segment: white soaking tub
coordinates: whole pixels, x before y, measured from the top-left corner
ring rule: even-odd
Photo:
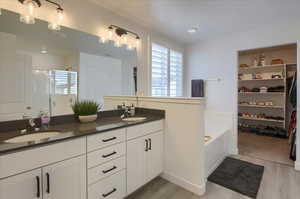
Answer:
[[[206,178],[219,166],[219,164],[223,161],[225,157],[229,155],[229,145],[228,147],[230,137],[232,134],[232,127],[233,123],[232,114],[226,113],[206,112],[205,117],[205,136],[209,138],[205,143],[205,166]]]

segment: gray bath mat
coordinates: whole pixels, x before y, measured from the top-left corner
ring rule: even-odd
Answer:
[[[264,166],[257,165],[244,161],[228,157],[219,165],[219,166],[207,179],[212,182],[237,192],[253,198],[256,198],[260,185],[264,170]]]

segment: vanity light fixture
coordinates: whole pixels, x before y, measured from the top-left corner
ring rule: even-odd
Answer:
[[[100,40],[98,40],[102,43],[104,43],[108,41],[114,41],[114,46],[118,47],[125,46],[129,50],[133,50],[133,49],[138,47],[140,43],[140,38],[138,34],[120,27],[115,25],[110,25],[106,31],[100,36]]]
[[[61,30],[61,24],[63,20],[64,16],[64,11],[60,4],[57,3],[53,1],[49,0],[44,0],[47,2],[57,7],[53,16],[51,16],[51,18],[48,24],[48,28],[51,30],[53,30],[57,31]]]
[[[35,8],[41,7],[42,5],[40,0],[17,0],[24,5],[26,9],[20,17],[20,21],[26,24],[33,24],[35,23],[35,19],[34,14]],[[52,30],[57,30],[57,31],[61,29],[61,25],[63,18],[63,13],[64,11],[60,4],[57,3],[51,0],[44,0],[47,2],[51,4],[56,6],[55,15],[51,16],[50,20],[49,21],[48,28]]]
[[[26,24],[34,24],[35,22],[35,15],[34,17],[35,8],[37,8],[41,6],[41,4],[40,0],[17,0],[24,5],[24,10],[23,14],[20,15],[20,21]]]

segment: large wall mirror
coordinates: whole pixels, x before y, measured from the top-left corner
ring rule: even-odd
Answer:
[[[134,69],[137,65],[137,57],[136,50],[128,50],[124,47],[115,47],[112,42],[102,44],[98,42],[100,37],[64,27],[59,31],[52,31],[48,29],[48,23],[37,19],[35,24],[29,25],[24,24],[19,21],[19,15],[9,11],[3,10],[0,20],[0,121],[18,120],[22,119],[38,117],[41,112],[49,112],[51,116],[72,114],[71,104],[78,99],[87,99],[96,101],[103,104],[103,96],[126,95],[135,95]]]

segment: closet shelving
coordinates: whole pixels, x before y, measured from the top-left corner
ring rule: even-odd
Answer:
[[[285,79],[283,78],[274,78],[272,79],[255,79],[243,80],[239,80],[240,82],[247,81],[282,81]]]
[[[256,105],[246,105],[240,104],[239,107],[245,107],[260,108],[269,108],[278,109],[282,109],[285,107],[283,106],[270,106]]]
[[[262,79],[249,79],[239,80],[239,84],[250,82],[252,85],[261,84],[267,82],[271,82],[271,85],[279,85],[284,86],[284,92],[239,92],[239,95],[252,95],[252,98],[257,101],[261,101],[265,100],[265,96],[269,95],[271,99],[276,97],[275,101],[282,101],[283,103],[279,105],[269,106],[251,105],[239,104],[239,108],[243,109],[252,109],[252,111],[261,113],[261,110],[267,110],[267,112],[271,112],[275,109],[281,112],[281,116],[283,117],[283,120],[270,119],[264,118],[249,117],[245,117],[239,116],[239,120],[247,120],[260,121],[260,123],[267,122],[265,125],[269,125],[269,122],[277,123],[284,128],[286,123],[286,110],[285,106],[286,96],[286,70],[287,64],[278,64],[274,65],[257,66],[257,67],[252,66],[243,68],[239,68],[239,73],[246,74],[254,74],[268,72],[278,72],[282,73],[282,78]]]
[[[238,63],[238,86],[239,90],[238,97],[238,121],[241,131],[246,131],[257,133],[262,132],[264,135],[267,130],[273,129],[275,133],[270,133],[271,136],[275,134],[281,137],[286,136],[287,129],[290,118],[290,111],[288,85],[287,77],[291,75],[291,71],[296,71],[297,67],[297,44],[286,44],[288,45],[277,46],[266,48],[254,49],[242,51],[239,52]],[[261,66],[254,66],[254,63],[263,63],[260,61],[264,61],[265,65]],[[274,62],[282,62],[282,64],[271,64]],[[259,60],[264,57],[264,59]]]
[[[285,93],[283,92],[239,92],[240,95],[285,95]]]
[[[278,120],[272,119],[260,118],[246,117],[239,117],[239,119],[249,120],[264,121],[271,122],[275,122],[282,123],[286,121],[284,120]]]

